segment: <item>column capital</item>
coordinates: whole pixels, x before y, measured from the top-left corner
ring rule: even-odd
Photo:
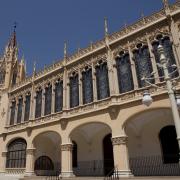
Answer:
[[[128,137],[124,135],[124,136],[113,137],[111,138],[113,146],[116,145],[126,144],[127,142]]]
[[[73,146],[74,145],[70,143],[68,144],[61,144],[61,151],[72,151]]]

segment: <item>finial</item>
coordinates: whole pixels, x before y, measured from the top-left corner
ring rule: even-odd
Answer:
[[[143,12],[141,12],[141,17],[144,23],[145,23],[145,16]]]
[[[35,75],[36,71],[36,61],[34,61],[33,68],[33,75]]]
[[[104,20],[104,25],[105,37],[109,36],[108,35],[108,28],[107,21],[107,17],[105,17]]]
[[[64,45],[64,59],[68,58],[67,57],[67,42],[65,40]]]
[[[90,41],[90,48],[93,49],[93,43],[94,42]]]
[[[15,34],[17,26],[17,22],[15,20],[13,27],[13,31]]]
[[[24,54],[22,55],[21,64],[24,64],[25,61]]]
[[[170,15],[170,12],[168,0],[163,0],[164,12],[165,10],[166,15]]]

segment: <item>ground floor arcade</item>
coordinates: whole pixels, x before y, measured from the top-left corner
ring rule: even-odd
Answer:
[[[115,168],[121,176],[172,175],[180,175],[179,156],[179,150],[176,136],[176,132],[172,117],[171,110],[168,108],[153,108],[146,111],[140,111],[130,116],[123,122],[118,120],[120,112],[118,112],[117,119],[111,119],[108,112],[102,112],[90,117],[84,117],[80,120],[72,119],[71,123],[65,124],[65,128],[60,126],[60,124],[54,124],[35,129],[27,133],[21,132],[7,136],[3,142],[4,150],[2,150],[1,162],[0,167],[1,173],[7,174],[22,174],[27,176],[36,175],[46,175],[56,173],[63,177],[78,176],[105,176],[109,174],[113,174]],[[127,114],[123,114],[123,116],[127,116]]]

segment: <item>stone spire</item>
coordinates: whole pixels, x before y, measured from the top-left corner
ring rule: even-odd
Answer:
[[[64,45],[64,59],[68,58],[67,57],[67,42],[65,40]]]
[[[170,12],[168,0],[162,0],[163,2],[164,10],[167,16],[168,15],[170,14]]]
[[[107,19],[105,16],[104,21],[104,27],[105,39],[105,43],[107,48],[110,49],[109,42],[109,35],[108,30]]]

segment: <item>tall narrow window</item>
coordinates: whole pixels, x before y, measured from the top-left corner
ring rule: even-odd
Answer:
[[[41,116],[42,106],[42,90],[40,90],[36,92],[36,105],[35,114],[35,118],[37,118]]]
[[[45,113],[44,114],[46,115],[51,114],[51,110],[52,98],[52,87],[50,84],[47,88],[46,86],[45,93]]]
[[[28,121],[29,120],[30,110],[30,109],[31,95],[26,95],[25,106],[24,120],[24,121]]]
[[[14,123],[15,117],[16,105],[16,101],[13,101],[11,105],[11,109],[10,120],[10,125],[13,125]]]
[[[26,149],[27,145],[25,140],[23,139],[17,139],[15,140],[8,145],[7,157],[6,162],[6,168],[25,168],[26,162]]]
[[[78,74],[73,73],[73,75],[74,76],[70,77],[70,106],[71,108],[75,107],[79,105],[79,85]]]
[[[12,81],[12,85],[15,85],[16,84],[17,72],[14,72],[13,74]]]
[[[55,112],[57,112],[62,111],[63,103],[63,81],[57,81],[55,85]]]
[[[116,58],[116,63],[118,79],[119,87],[119,92],[122,93],[130,91],[134,89],[133,79],[132,75],[131,66],[129,55],[128,53],[124,54],[124,52],[120,53],[120,56]]]
[[[5,73],[6,73],[4,69],[0,69],[0,84],[4,84],[5,78]]]
[[[82,72],[82,81],[83,97],[83,104],[85,104],[89,103],[93,101],[93,90],[92,75],[92,69],[91,69],[87,67],[86,66],[85,71]]]
[[[97,94],[98,100],[106,98],[110,96],[109,87],[108,71],[107,67],[107,63],[105,62],[100,61],[98,66],[96,66],[96,77],[97,83],[96,81],[97,85]]]
[[[152,74],[153,69],[152,71],[152,67],[149,51],[148,46],[142,46],[142,44],[138,44],[140,45],[137,45],[137,50],[134,51],[134,56],[136,69],[138,81],[139,87],[143,87],[147,85],[145,81],[142,80],[143,77],[150,78],[152,77],[151,72]],[[150,83],[154,83],[154,79],[153,78],[149,80]]]
[[[162,37],[162,35],[160,35],[157,37],[157,41],[152,44],[153,48],[153,50],[155,57],[157,63],[160,63],[160,57],[157,49],[159,44],[161,44],[163,46],[166,58],[167,58],[168,66],[168,70],[171,77],[172,78],[174,78],[178,76],[178,71],[175,71],[176,69],[177,68],[171,65],[176,64],[176,62],[172,46],[172,44],[169,37],[165,36],[167,37]],[[158,72],[160,77],[164,76],[164,74],[162,68],[158,67]],[[160,81],[163,81],[164,79],[165,78],[160,78]]]
[[[22,96],[19,100],[18,105],[17,119],[17,124],[20,123],[21,123],[22,115],[23,99]]]

